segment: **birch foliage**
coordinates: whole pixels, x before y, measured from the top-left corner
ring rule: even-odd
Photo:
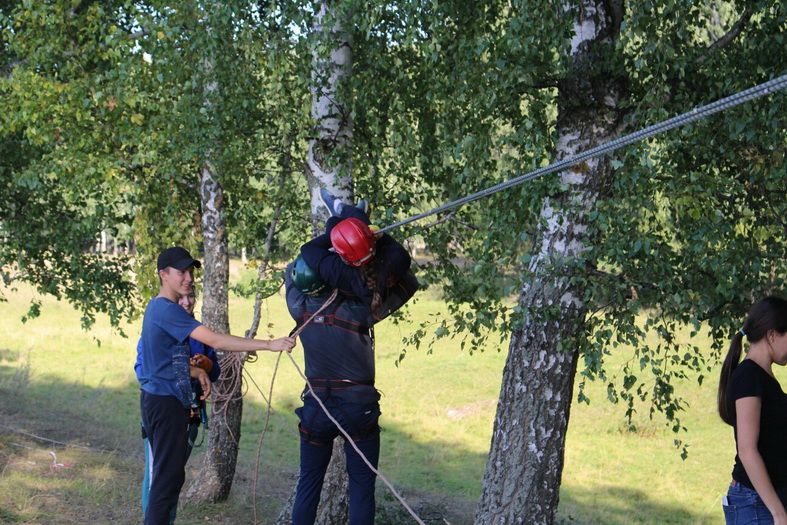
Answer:
[[[580,257],[582,301],[589,306],[582,338],[560,343],[581,353],[579,400],[589,402],[582,387],[587,379],[607,382],[610,401],[623,402],[629,423],[640,404],[651,417],[662,412],[672,429],[681,431],[680,412],[686,405],[672,385],[687,374],[702,382],[754,298],[783,290],[785,270],[784,213],[785,94],[777,94],[625,150],[612,159],[615,172],[613,190],[602,199],[590,218],[599,240]],[[360,195],[368,194],[385,209],[376,220],[386,224],[550,163],[555,146],[556,88],[565,74],[570,51],[571,9],[538,1],[518,3],[364,3],[358,14],[353,85],[356,162]],[[784,45],[785,9],[780,2],[661,2],[619,4],[620,31],[614,45],[600,51],[588,69],[623,78],[627,92],[619,133],[630,132],[782,74],[780,52]],[[523,305],[512,306],[511,298],[530,277],[527,271],[543,198],[556,198],[564,189],[550,176],[463,207],[429,229],[423,221],[405,231],[424,237],[433,260],[422,268],[422,280],[443,286],[451,315],[426,322],[410,341],[416,346],[431,338],[454,337],[470,352],[480,349],[490,334],[502,341],[524,316]],[[624,370],[607,370],[605,358],[620,345],[633,346],[635,353]],[[581,113],[583,97],[604,97],[588,82],[587,92],[561,102]],[[688,324],[692,336],[709,332],[713,348],[700,348],[681,329]]]
[[[252,252],[265,241],[265,232],[277,205],[285,205],[281,249],[273,255],[286,259],[306,229],[308,214],[297,210],[299,168],[290,159],[302,157],[308,110],[308,91],[293,54],[291,33],[281,27],[283,13],[246,2],[224,2],[213,5],[218,28],[212,34],[205,29],[206,4],[198,2],[85,2],[57,1],[44,3],[6,2],[0,5],[2,44],[0,48],[0,149],[0,183],[4,186],[0,218],[3,234],[0,252],[6,283],[26,279],[42,291],[67,298],[84,312],[87,327],[97,312],[108,312],[114,325],[135,314],[137,306],[158,289],[153,266],[156,254],[167,245],[181,244],[198,253],[200,246],[198,176],[201,159],[210,150],[225,187],[231,242]],[[103,230],[123,240],[133,237],[138,257],[133,261],[93,254],[89,249]],[[204,105],[204,82],[197,67],[206,57],[216,57],[214,73],[221,86],[208,113]],[[131,281],[132,262],[137,278]]]

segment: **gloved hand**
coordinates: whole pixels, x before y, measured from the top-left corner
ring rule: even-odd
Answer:
[[[203,369],[206,373],[210,373],[213,367],[213,363],[210,358],[203,354],[196,354],[190,358],[190,365]]]

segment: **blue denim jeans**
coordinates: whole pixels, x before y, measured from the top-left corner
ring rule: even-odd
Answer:
[[[339,433],[338,429],[328,418],[317,402],[310,394],[304,397],[304,406],[295,411],[300,419],[301,447],[300,473],[293,508],[292,525],[310,525],[314,523],[324,478],[332,453],[333,441]],[[375,402],[350,402],[346,399],[329,395],[321,398],[331,414],[347,432],[361,451],[376,469],[378,464],[380,444],[378,420],[380,415],[379,404]],[[374,494],[376,477],[349,443],[345,442],[346,465],[349,481],[349,525],[368,525],[374,523],[375,507],[375,498]]]
[[[728,490],[726,498],[723,502],[723,507],[726,525],[772,525],[774,522],[772,515],[756,491],[737,482],[733,481]],[[782,502],[787,506],[787,489],[776,490]]]

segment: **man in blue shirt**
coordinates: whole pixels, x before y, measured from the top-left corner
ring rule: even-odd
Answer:
[[[226,334],[218,334],[205,327],[177,304],[179,297],[190,294],[193,283],[193,269],[202,266],[181,246],[165,249],[158,257],[157,266],[161,286],[159,294],[148,303],[143,320],[141,339],[142,348],[141,391],[140,403],[143,423],[152,451],[150,496],[144,521],[145,525],[169,525],[171,508],[177,504],[179,493],[185,479],[186,447],[187,436],[184,431],[189,422],[191,401],[191,378],[198,380],[203,390],[202,399],[206,399],[211,391],[209,376],[202,368],[190,365],[189,337],[211,347],[227,351],[247,352],[264,350],[275,351],[289,351],[295,345],[295,338],[287,337],[271,340],[247,339]]]
[[[207,423],[206,402],[203,398],[203,392],[198,379],[191,378],[192,393],[189,425],[186,430],[187,437],[186,444],[186,462],[190,456],[198,435],[200,424],[204,425],[204,431],[207,432]],[[221,373],[221,367],[214,349],[190,337],[188,341],[190,352],[190,366],[195,366],[205,370],[211,383],[216,383]],[[141,491],[141,499],[143,515],[146,511],[149,499],[152,464],[152,454],[149,441],[143,426],[142,433],[145,456],[144,474]],[[181,296],[178,303],[189,315],[194,316],[194,309],[196,302],[196,291],[192,286],[192,291],[187,295]],[[142,340],[140,339],[137,346],[137,359],[133,369],[141,386],[146,381],[142,371]],[[170,510],[170,523],[174,525],[177,513],[177,503]]]

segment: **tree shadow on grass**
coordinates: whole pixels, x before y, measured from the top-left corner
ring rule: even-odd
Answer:
[[[571,486],[562,486],[557,525],[582,525],[667,524],[687,524],[716,523],[723,519],[720,513],[717,520],[708,521],[704,515],[687,508],[675,505],[668,505],[654,500],[649,492],[636,488],[616,486],[600,483],[592,488]]]
[[[29,383],[30,375],[30,366],[27,358],[20,358],[20,352],[8,349],[0,348],[0,390],[7,390],[13,392],[25,389]]]
[[[74,448],[56,447],[22,435],[0,431],[0,457],[5,461],[0,478],[0,507],[4,512],[0,513],[0,523],[60,524],[105,523],[118,523],[129,524],[138,522],[138,515],[131,502],[137,495],[129,491],[126,481],[133,470],[137,470],[135,463],[116,455]]]
[[[91,387],[49,376],[18,381],[20,367],[27,366],[24,355],[0,348],[0,426],[48,438],[52,443],[26,440],[46,462],[48,449],[59,447],[65,458],[78,459],[80,467],[61,475],[81,478],[52,492],[52,474],[47,467],[18,478],[26,494],[27,515],[49,515],[50,523],[71,523],[69,516],[88,516],[93,523],[136,523],[139,516],[138,488],[142,475],[142,446],[139,434],[139,389],[134,381],[118,387]],[[387,422],[383,416],[381,467],[386,476],[429,523],[471,524],[477,497],[468,494],[467,479],[479,484],[487,455],[457,447],[448,433],[444,439],[425,442]],[[658,503],[643,489],[600,485],[592,487],[563,487],[558,518],[559,524],[700,523],[703,517],[692,510]],[[300,405],[299,392],[279,390],[274,396],[275,410],[272,414],[262,454],[257,503],[262,523],[271,522],[295,485],[298,465],[298,430],[294,409]],[[246,398],[238,467],[229,502],[218,505],[186,506],[180,510],[178,523],[250,523],[253,501],[251,493],[257,445],[264,423],[267,406]],[[379,525],[413,522],[382,484],[378,483]],[[22,515],[17,507],[9,505],[9,496],[0,491],[0,508],[6,508],[10,514],[1,517],[0,522],[18,520]],[[204,447],[197,449],[189,463],[187,485],[201,464]],[[51,512],[63,505],[62,514]],[[63,521],[50,521],[59,514]]]

